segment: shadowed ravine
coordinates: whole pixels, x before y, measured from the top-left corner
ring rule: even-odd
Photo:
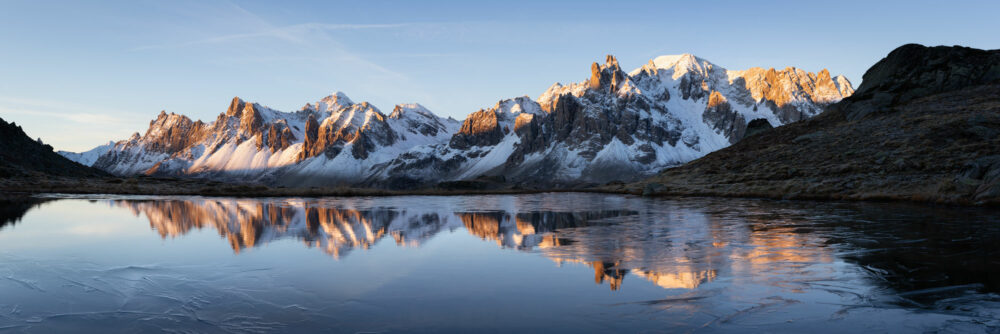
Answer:
[[[168,322],[196,331],[326,330],[349,331],[520,329],[597,332],[612,329],[635,329],[661,324],[711,331],[780,330],[827,330],[830,323],[846,326],[842,330],[883,330],[904,324],[913,330],[996,331],[1000,322],[1000,262],[998,216],[988,209],[931,207],[913,205],[716,199],[667,200],[599,194],[554,194],[430,197],[283,199],[88,197],[92,202],[64,198],[28,212],[14,230],[0,230],[0,243],[13,237],[26,238],[33,225],[45,225],[46,210],[81,208],[121,220],[120,227],[136,233],[110,238],[105,246],[83,247],[87,240],[68,240],[57,224],[36,237],[40,243],[82,244],[68,249],[71,260],[59,260],[53,247],[19,246],[0,248],[0,256],[11,265],[0,272],[0,311],[0,327],[54,330],[112,319],[128,324],[122,330],[147,330]],[[135,218],[147,222],[154,233],[137,229]],[[226,242],[233,252],[220,252],[220,242]],[[504,322],[505,318],[522,318],[522,323]],[[81,314],[79,308],[105,311]],[[314,257],[316,249],[330,256]]]

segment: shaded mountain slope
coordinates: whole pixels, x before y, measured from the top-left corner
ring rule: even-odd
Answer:
[[[644,181],[623,186],[606,188],[650,195],[698,195],[841,199],[892,199],[971,204],[1000,204],[1000,50],[985,51],[961,47],[927,47],[911,44],[896,49],[866,72],[862,84],[854,95],[829,107],[827,111],[811,119],[753,135],[729,147],[677,168],[668,169]]]
[[[0,178],[22,178],[52,176],[85,177],[107,175],[103,172],[71,161],[53,151],[52,147],[32,139],[24,132],[22,128],[14,123],[8,123],[0,118]]]

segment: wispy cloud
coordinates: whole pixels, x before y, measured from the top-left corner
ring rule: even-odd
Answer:
[[[226,2],[224,8],[219,9],[219,15],[214,16],[212,24],[219,25],[218,17],[225,17],[233,23],[222,25],[230,27],[248,27],[250,31],[225,34],[216,36],[195,38],[188,41],[137,46],[128,50],[135,52],[181,49],[193,47],[224,45],[235,43],[254,43],[258,54],[248,55],[252,58],[266,57],[261,51],[284,54],[321,54],[327,59],[316,65],[320,68],[329,69],[340,69],[347,68],[364,69],[385,76],[381,81],[397,81],[410,80],[407,76],[375,62],[367,56],[352,50],[330,34],[336,31],[369,30],[384,30],[399,29],[416,26],[431,27],[434,23],[381,23],[367,24],[310,22],[283,26],[274,24],[267,19],[232,2]],[[227,61],[248,56],[244,54],[227,54],[222,56]],[[193,17],[205,17],[204,10],[189,14]],[[285,45],[273,44],[282,41]]]
[[[257,32],[231,34],[218,36],[185,42],[169,44],[157,44],[134,47],[128,51],[145,51],[181,48],[202,45],[208,45],[264,38],[270,38],[303,45],[312,41],[305,36],[311,33],[344,30],[392,29],[413,25],[408,23],[384,24],[341,24],[319,23],[304,23],[292,25],[265,29]]]
[[[58,149],[73,151],[83,151],[114,138],[121,138],[143,125],[146,120],[139,115],[109,108],[48,99],[41,100],[4,96],[0,96],[0,114],[6,121],[14,121],[23,127],[29,136],[37,136]]]
[[[117,125],[128,124],[128,122],[116,117],[105,114],[91,113],[76,113],[62,112],[44,111],[28,109],[0,106],[0,113],[15,115],[25,115],[51,117],[58,118],[63,120],[81,124],[94,125]]]
[[[111,114],[123,114],[122,112],[100,107],[89,106],[50,100],[38,100],[4,96],[0,96],[0,113],[7,115],[26,115],[48,117],[52,117],[75,123],[90,125],[126,125],[136,123],[134,122]]]

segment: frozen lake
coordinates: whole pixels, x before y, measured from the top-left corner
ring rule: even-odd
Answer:
[[[270,198],[266,199],[117,196],[49,196],[45,198],[10,198],[0,202],[0,332],[188,332],[251,333],[288,332],[805,332],[997,332],[1000,325],[1000,210],[903,204],[782,201],[730,199],[658,199],[600,194],[557,193],[489,196],[342,198]]]

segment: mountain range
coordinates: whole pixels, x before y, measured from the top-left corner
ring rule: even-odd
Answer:
[[[566,85],[556,83],[534,100],[526,96],[503,100],[468,115],[463,121],[440,117],[418,104],[398,104],[387,114],[368,102],[355,102],[339,91],[288,113],[237,98],[212,122],[195,121],[180,114],[161,112],[144,133],[81,153],[59,152],[67,158],[119,176],[141,175],[202,178],[220,181],[254,182],[275,186],[298,187],[358,186],[397,189],[411,189],[435,186],[446,188],[482,188],[497,184],[519,188],[579,187],[618,181],[636,181],[734,144],[749,134],[810,118],[854,92],[850,82],[842,76],[832,77],[826,69],[815,74],[791,67],[781,70],[757,68],[733,72],[690,54],[658,57],[632,71],[625,73],[612,55],[601,64],[592,63],[589,79]]]

